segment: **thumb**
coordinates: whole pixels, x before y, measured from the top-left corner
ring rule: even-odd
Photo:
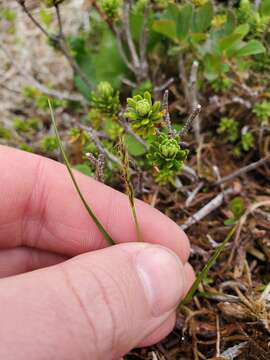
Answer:
[[[117,359],[139,344],[145,344],[145,339],[157,339],[158,327],[163,337],[170,329],[175,308],[186,289],[185,268],[176,255],[171,251],[161,246],[135,243],[127,243],[81,255],[59,265],[25,274],[0,280],[0,311],[1,315],[0,336],[0,359],[45,360]]]

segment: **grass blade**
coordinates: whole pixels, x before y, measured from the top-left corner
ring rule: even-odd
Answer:
[[[207,276],[210,269],[215,263],[218,258],[224,249],[226,245],[232,237],[235,231],[237,226],[234,226],[220,245],[221,246],[218,246],[213,254],[204,267],[201,272],[198,273],[194,282],[192,286],[186,296],[182,301],[180,304],[180,308],[181,306],[182,305],[187,305],[192,299],[200,284],[205,278]]]
[[[51,118],[53,126],[56,136],[58,144],[60,150],[66,166],[71,178],[77,192],[82,202],[90,216],[99,230],[103,235],[107,241],[109,245],[113,245],[116,243],[115,242],[104,228],[103,226],[96,216],[91,208],[88,204],[80,190],[79,186],[72,171],[72,169],[66,154],[63,147],[58,130],[56,124],[54,113],[50,100],[48,98],[49,109],[50,107]]]

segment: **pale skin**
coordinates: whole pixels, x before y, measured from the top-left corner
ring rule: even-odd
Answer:
[[[174,326],[177,306],[194,280],[194,273],[188,262],[189,252],[189,242],[186,236],[175,223],[155,209],[139,200],[136,204],[138,218],[144,243],[136,243],[136,232],[126,196],[77,172],[76,178],[84,195],[107,230],[118,245],[109,248],[81,203],[64,166],[54,161],[6,147],[0,145],[0,340],[0,358],[7,360],[84,360],[95,359],[118,360],[132,348],[154,344],[166,336]]]

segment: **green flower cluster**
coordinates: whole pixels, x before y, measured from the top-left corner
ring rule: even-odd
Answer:
[[[222,117],[217,131],[220,135],[221,134],[225,135],[226,139],[227,140],[233,143],[237,141],[239,137],[239,125],[237,121],[236,120],[232,118]]]
[[[268,16],[264,16],[257,11],[256,10],[254,6],[250,1],[251,0],[241,0],[240,3],[238,11],[238,19],[239,23],[246,23],[250,25],[250,33],[254,33],[258,35],[262,34],[266,29],[269,22],[269,18]]]
[[[97,87],[96,91],[91,94],[91,104],[93,109],[103,115],[107,115],[111,116],[116,115],[119,110],[119,106],[120,104],[119,99],[119,95],[118,91],[115,91],[109,82],[104,81],[99,83]]]
[[[103,11],[108,17],[109,18],[114,21],[118,19],[120,17],[122,2],[121,0],[99,0],[101,8]]]
[[[164,184],[173,179],[174,176],[182,169],[184,162],[187,158],[188,154],[188,150],[182,149],[179,143],[180,141],[179,137],[171,138],[165,133],[161,133],[156,137],[155,137],[152,143],[151,143],[147,157],[151,164],[156,167],[158,171],[156,177],[156,181],[160,184]]]
[[[143,96],[137,95],[127,99],[127,110],[124,115],[131,123],[133,130],[139,135],[145,138],[150,135],[156,135],[156,128],[162,124],[163,112],[161,109],[161,105],[160,101],[152,102],[151,94],[149,92],[145,92]]]
[[[254,112],[258,118],[263,121],[268,121],[266,120],[270,119],[270,101],[267,101],[265,100],[261,102],[256,104],[253,110],[253,114]]]

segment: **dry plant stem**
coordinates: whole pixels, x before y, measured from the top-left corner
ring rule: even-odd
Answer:
[[[116,243],[115,242],[108,233],[100,222],[91,208],[88,204],[86,200],[81,192],[78,184],[72,171],[71,166],[64,150],[57,128],[54,114],[50,100],[48,98],[48,102],[53,126],[56,136],[59,147],[65,163],[75,188],[83,204],[91,218],[99,230],[107,241],[109,245],[113,245]]]
[[[86,106],[87,103],[85,99],[85,98],[80,95],[76,94],[69,93],[65,91],[60,91],[52,89],[47,88],[46,86],[40,83],[29,74],[24,71],[14,60],[14,58],[10,52],[6,48],[3,44],[0,44],[0,49],[4,52],[6,56],[9,60],[11,64],[22,77],[24,77],[29,84],[45,95],[56,98],[61,100],[65,100],[79,102]]]
[[[92,86],[85,74],[83,73],[78,65],[72,56],[70,55],[65,43],[64,38],[62,31],[62,27],[59,31],[59,35],[57,36],[52,35],[46,31],[43,27],[34,17],[31,13],[26,6],[24,1],[17,0],[17,1],[21,6],[24,12],[35,25],[35,26],[39,28],[42,33],[51,41],[55,43],[58,47],[58,48],[66,58],[74,72],[75,73],[77,74],[89,89],[92,89]],[[58,10],[57,14],[58,20],[61,28],[62,24],[60,12]]]
[[[64,38],[63,29],[62,19],[61,17],[60,8],[59,4],[56,4],[55,7],[57,18],[59,29],[59,37],[60,37]]]
[[[131,34],[129,21],[130,1],[126,1],[124,2],[123,11],[123,22],[126,38],[128,47],[132,58],[132,62],[134,67],[137,71],[140,69],[140,63],[136,48]]]
[[[164,90],[169,87],[173,82],[174,84],[175,79],[172,77],[171,77],[162,84],[159,86],[155,86],[153,90],[155,94]]]
[[[134,132],[129,124],[121,114],[119,116],[119,122],[123,127],[126,131],[126,132],[135,138],[145,149],[146,150],[148,150],[148,146],[144,140],[138,135]]]
[[[239,241],[241,232],[244,225],[249,215],[250,214],[258,208],[261,207],[266,206],[270,206],[270,200],[266,200],[264,201],[258,202],[249,206],[245,213],[242,215],[238,223],[235,237],[234,242],[230,256],[228,260],[228,264],[231,264],[232,260],[236,250],[239,246]]]
[[[220,355],[220,344],[221,340],[220,329],[220,325],[219,316],[217,313],[216,318],[216,328],[217,332],[216,349],[216,356],[219,357]]]
[[[137,241],[142,241],[142,238],[140,229],[137,216],[135,204],[135,199],[134,190],[130,179],[129,168],[129,157],[127,149],[124,140],[124,136],[119,137],[119,145],[118,143],[119,152],[121,160],[123,177],[125,184],[126,190],[128,197],[135,225],[137,236]]]
[[[105,13],[103,12],[97,2],[98,1],[92,1],[93,6],[96,10],[100,16],[107,24],[110,29],[115,36],[116,37],[117,45],[119,52],[123,60],[128,68],[134,73],[136,73],[134,68],[133,66],[128,59],[123,48],[122,39],[120,31],[118,29]]]
[[[144,15],[142,32],[141,33],[139,45],[140,55],[140,62],[142,74],[143,79],[148,77],[148,70],[149,66],[148,66],[146,50],[147,50],[148,34],[148,27],[147,27],[149,12],[150,8],[148,3],[145,8]]]
[[[225,358],[226,359],[234,359],[238,357],[242,352],[242,350],[249,344],[247,343],[249,342],[245,341],[241,343],[233,346],[227,349],[223,352],[222,351],[221,357]]]
[[[200,182],[196,187],[189,195],[185,203],[185,206],[188,207],[189,207],[196,196],[202,187],[203,187],[204,183],[202,182]]]
[[[207,204],[197,212],[193,215],[188,218],[187,221],[180,227],[184,230],[187,230],[189,227],[199,222],[200,221],[212,212],[221,206],[225,198],[225,196],[227,196],[234,193],[233,189],[230,188],[219,194],[214,198]]]
[[[267,156],[259,160],[241,168],[233,173],[221,178],[221,179],[215,182],[214,185],[217,186],[222,184],[225,182],[232,180],[237,177],[242,175],[257,168],[258,167],[263,165],[269,161],[270,161],[270,155],[267,155]]]
[[[170,119],[169,106],[168,101],[169,91],[167,90],[166,89],[164,95],[163,99],[162,106],[164,112],[164,116],[163,117],[165,121],[169,137],[172,138],[176,137],[175,136],[175,133],[172,127],[171,121]]]
[[[103,146],[96,131],[91,127],[90,126],[86,126],[79,124],[80,128],[88,132],[92,140],[95,144],[100,153],[104,154],[109,160],[115,163],[119,166],[121,167],[121,162],[117,157],[112,154],[106,149]]]

